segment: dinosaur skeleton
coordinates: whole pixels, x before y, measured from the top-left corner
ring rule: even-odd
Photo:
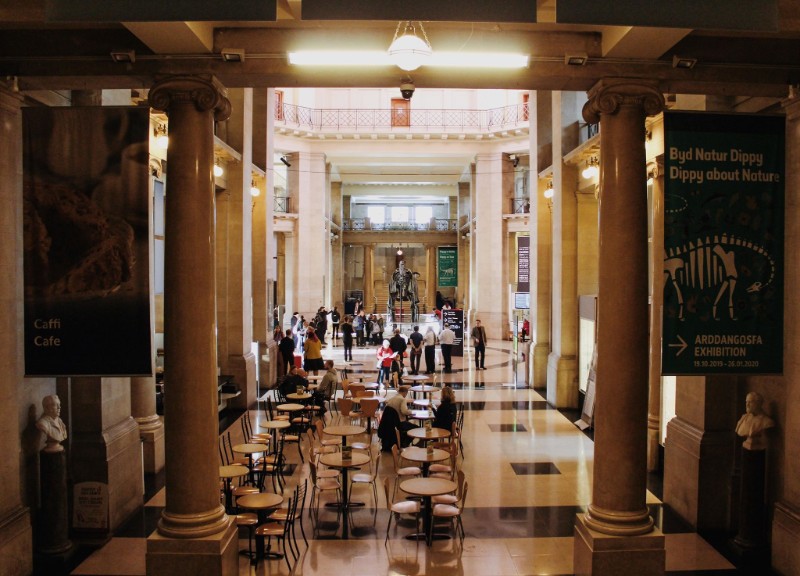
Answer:
[[[770,265],[769,279],[763,283],[758,281],[745,288],[748,293],[759,292],[773,282],[775,271],[775,261],[764,248],[746,240],[723,234],[719,237],[699,239],[694,243],[690,242],[686,245],[665,250],[664,268],[665,280],[669,280],[675,290],[679,308],[678,320],[684,320],[684,300],[682,287],[701,290],[719,285],[712,309],[713,318],[717,319],[717,307],[726,292],[729,315],[732,320],[736,320],[734,313],[733,297],[739,275],[739,271],[736,265],[736,255],[744,249],[763,256]]]

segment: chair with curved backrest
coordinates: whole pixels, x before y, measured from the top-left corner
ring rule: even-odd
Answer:
[[[340,383],[342,390],[342,398],[346,398],[350,397],[350,392],[349,388],[350,384],[349,380],[346,378],[342,378],[340,382]]]
[[[360,418],[360,414],[353,411],[353,401],[349,398],[339,398],[337,402],[340,420],[340,422],[344,420],[349,420],[351,424],[355,420]]]
[[[298,498],[298,493],[296,489],[289,501],[288,510],[284,521],[271,521],[257,527],[255,531],[256,540],[267,538],[268,541],[274,537],[282,542],[283,556],[291,574],[292,566],[289,561],[288,555],[291,551],[293,563],[299,555],[299,547],[296,553],[291,538],[292,526],[295,520]]]
[[[342,444],[342,437],[338,436],[332,436],[324,434],[324,423],[319,419],[315,421],[316,439],[319,444],[323,447],[332,447],[337,451]]]
[[[291,531],[292,540],[299,554],[299,548],[297,544],[296,531],[294,524],[299,523],[300,525],[302,537],[307,547],[308,543],[304,530],[302,518],[306,500],[308,480],[306,478],[302,483],[298,483],[296,490],[296,495],[297,499],[296,510],[294,521],[290,527]],[[277,510],[270,515],[269,519],[279,522],[288,522],[288,515],[289,511],[288,507]]]
[[[402,500],[397,502],[393,502],[390,496],[390,491],[389,484],[390,480],[387,476],[384,480],[384,490],[387,508],[389,512],[389,518],[387,524],[385,543],[388,542],[389,530],[393,516],[396,514],[415,514],[417,522],[417,532],[419,532],[421,503],[417,500]]]
[[[371,447],[370,454],[369,471],[350,474],[350,492],[352,495],[352,489],[354,484],[371,484],[373,489],[373,495],[375,504],[377,508],[377,487],[376,485],[378,472],[380,452],[376,447]]]
[[[460,500],[463,493],[463,486],[465,479],[465,475],[463,470],[458,470],[456,482],[457,486],[456,491],[450,494],[437,495],[432,497],[432,504],[446,504],[455,505]]]
[[[443,478],[451,480],[456,477],[458,458],[458,441],[452,441],[439,445],[438,447],[447,451],[450,452],[449,462],[448,464],[440,463],[431,463],[428,468],[429,476]]]
[[[465,533],[463,527],[462,516],[465,505],[468,489],[468,482],[464,481],[463,487],[460,500],[457,505],[441,504],[434,504],[432,514],[434,524],[437,518],[446,518],[451,521],[457,521],[458,528],[460,529],[460,536],[462,543],[465,537]]]
[[[365,384],[357,383],[351,383],[349,387],[349,392],[352,397],[356,397],[363,393],[366,389]]]
[[[366,442],[352,442],[352,448],[359,450],[367,450],[372,444],[372,427],[373,419],[376,419],[377,412],[380,405],[380,400],[377,398],[362,397],[361,402],[360,400],[361,410],[360,415],[362,424],[365,418],[367,423],[366,428],[368,438]]]
[[[393,497],[395,496],[400,480],[416,477],[422,475],[422,470],[416,466],[402,466],[400,454],[398,446],[396,444],[391,447],[395,474],[394,488],[392,493]]]
[[[320,495],[326,491],[334,491],[337,499],[337,503],[341,503],[341,484],[338,479],[317,477],[317,465],[313,460],[309,462],[312,485],[312,489],[309,504],[309,514],[310,516],[314,502],[314,496],[317,495],[317,502],[316,509],[318,512],[320,501]]]

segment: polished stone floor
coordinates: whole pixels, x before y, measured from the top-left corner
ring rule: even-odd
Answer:
[[[323,505],[333,497],[326,493],[318,513],[302,517],[310,544],[306,548],[300,538],[300,555],[293,574],[350,576],[401,575],[459,576],[564,575],[573,574],[573,520],[591,501],[593,449],[591,434],[582,432],[572,423],[578,415],[550,408],[540,393],[515,380],[509,342],[495,342],[488,347],[485,371],[474,371],[468,358],[455,358],[453,374],[436,373],[436,382],[450,382],[456,390],[457,400],[465,403],[464,456],[461,465],[470,487],[463,519],[466,535],[462,545],[458,539],[436,541],[431,548],[403,537],[415,529],[412,516],[392,524],[388,544],[384,545],[388,515],[382,490],[376,507],[369,487],[357,487],[352,497],[367,504],[351,513],[350,540],[343,540],[341,523],[336,511]],[[681,521],[660,501],[660,481],[653,476],[646,497],[655,521],[666,535],[666,573],[688,575],[769,574],[736,566],[721,545],[718,550]],[[145,537],[154,530],[166,497],[157,479],[148,494],[146,506],[107,545],[91,554],[70,573],[77,575],[145,575]],[[240,574],[289,574],[283,560],[269,560],[251,568],[248,559],[240,555]],[[309,475],[308,464],[302,464],[294,447],[287,447],[288,460],[294,464],[285,494]],[[391,454],[382,453],[378,485],[386,475],[393,477]],[[374,349],[356,349],[354,357],[372,365]],[[329,347],[325,356],[341,360],[341,348]],[[240,533],[239,549],[247,550],[247,534]],[[250,411],[254,422],[265,418],[264,412]],[[231,427],[235,440],[242,435],[237,423]]]

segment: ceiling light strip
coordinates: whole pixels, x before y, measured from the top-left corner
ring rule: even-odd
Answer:
[[[288,60],[291,65],[326,67],[362,66],[366,67],[391,66],[396,65],[388,54],[382,51],[297,51],[288,53]],[[490,53],[438,52],[432,54],[426,62],[425,66],[437,67],[470,68],[526,68],[529,63],[529,55],[509,53]]]

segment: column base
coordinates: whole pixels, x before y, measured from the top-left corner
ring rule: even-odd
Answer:
[[[785,502],[779,502],[775,504],[772,525],[772,539],[771,564],[776,573],[785,574],[800,574],[800,510]]]
[[[547,377],[549,346],[549,342],[537,342],[533,347],[532,355],[533,361],[533,387],[538,390],[547,388]]]
[[[237,397],[230,400],[229,407],[245,410],[256,403],[256,357],[249,351],[243,355],[232,355],[228,357],[224,372],[233,375],[241,393]]]
[[[234,576],[238,574],[238,533],[235,523],[229,522],[227,528],[216,534],[200,538],[183,539],[169,538],[155,532],[148,537],[146,557],[146,576],[171,576],[175,574],[191,574],[195,576]]]
[[[142,429],[140,426],[140,434],[143,444],[143,460],[144,472],[147,474],[156,474],[162,471],[165,465],[165,439],[164,426],[159,422],[160,426],[150,429]]]
[[[551,353],[548,358],[547,373],[547,402],[557,408],[578,408],[578,388],[576,382],[578,376],[577,359],[573,356],[560,356],[555,353]]]
[[[639,576],[643,574],[650,576],[659,576],[665,574],[665,539],[661,531],[656,528],[648,534],[637,536],[610,536],[591,529],[585,524],[584,515],[577,515],[574,534],[574,562],[573,571],[576,576],[590,575],[595,576]]]

